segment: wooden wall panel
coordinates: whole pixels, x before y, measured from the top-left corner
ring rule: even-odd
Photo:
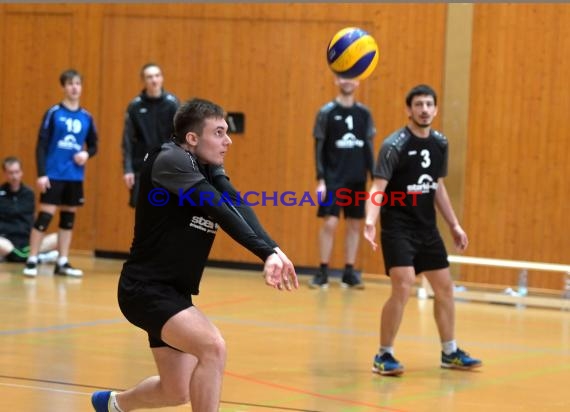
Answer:
[[[26,183],[35,184],[35,146],[39,127],[43,115],[46,110],[61,99],[61,91],[58,80],[62,65],[68,65],[71,60],[70,46],[72,14],[36,13],[7,13],[4,19],[2,40],[4,45],[3,60],[11,63],[2,65],[4,78],[2,94],[2,106],[3,117],[6,121],[2,130],[2,154],[18,153],[26,167]],[[38,33],[44,41],[38,41],[36,37]]]
[[[373,110],[377,126],[376,150],[386,135],[406,122],[402,97],[412,85],[422,82],[431,83],[442,95],[447,4],[175,4],[0,4],[0,97],[0,156],[15,154],[24,159],[27,184],[35,183],[34,148],[42,112],[62,97],[57,78],[64,68],[75,66],[85,75],[83,105],[94,114],[100,137],[100,154],[89,163],[86,185],[87,204],[79,213],[74,249],[126,251],[131,240],[133,216],[122,181],[120,142],[124,110],[130,99],[142,89],[138,73],[141,64],[153,59],[163,66],[167,88],[183,99],[200,95],[221,103],[227,110],[246,112],[246,134],[233,136],[234,141],[226,166],[235,184],[243,190],[312,192],[315,186],[312,129],[317,109],[336,94],[333,79],[324,62],[324,50],[332,32],[347,25],[358,25],[370,31],[379,41],[381,57],[375,75],[362,83],[358,97]],[[568,263],[566,251],[570,249],[569,221],[566,217],[568,196],[564,190],[564,178],[570,172],[568,142],[564,128],[570,92],[566,70],[570,62],[570,6],[563,4],[475,4],[474,8],[467,158],[463,203],[464,224],[472,240],[468,255]],[[256,207],[263,222],[298,265],[311,266],[318,264],[317,234],[320,224],[314,207]],[[515,271],[462,267],[461,280],[514,284]],[[220,234],[211,257],[218,259],[253,262],[257,259]],[[383,273],[381,257],[362,243],[359,264],[368,273]],[[560,275],[531,272],[531,286],[561,288]],[[341,266],[343,261],[342,235],[338,235],[332,265]],[[446,112],[446,101],[440,103],[440,119]]]
[[[569,137],[565,127],[570,103],[570,84],[567,71],[570,61],[570,8],[568,4],[475,4],[468,155],[466,172],[465,211],[466,227],[472,237],[469,255],[477,256],[558,263],[569,263],[568,254],[570,247],[570,220],[567,216],[569,198],[564,182],[570,173]],[[516,271],[465,267],[462,279],[479,282],[516,285]],[[560,289],[562,285],[562,275],[550,273],[530,273],[530,286]]]
[[[73,65],[85,73],[83,105],[94,114],[100,137],[100,153],[90,163],[87,175],[88,204],[81,212],[73,248],[127,251],[131,239],[133,214],[127,206],[127,192],[121,180],[120,145],[124,110],[129,101],[142,88],[137,74],[142,63],[153,59],[163,66],[167,88],[183,99],[198,95],[217,101],[228,110],[246,112],[246,134],[234,136],[234,144],[227,159],[227,168],[237,186],[244,190],[313,192],[315,185],[312,128],[317,109],[336,95],[333,79],[325,64],[325,47],[334,31],[348,25],[358,25],[370,31],[378,39],[381,56],[375,74],[361,85],[358,98],[373,110],[378,130],[376,150],[385,136],[405,123],[403,96],[411,86],[424,81],[441,89],[446,4],[182,4],[162,4],[2,5],[3,33],[2,52],[0,56],[2,96],[14,104],[2,106],[0,113],[2,150],[15,151],[31,166],[39,119],[46,107],[61,96],[56,80],[62,68]],[[313,266],[318,263],[317,234],[320,224],[314,207],[276,207],[255,208],[269,230],[299,266]],[[220,234],[212,255],[215,259],[255,262],[255,258]],[[362,244],[359,264],[368,272],[382,272],[381,257]],[[333,266],[343,265],[343,242],[336,242]],[[21,133],[31,137],[25,146],[9,146]],[[30,122],[8,122],[23,115],[30,117]],[[19,47],[20,43],[33,45],[38,50]],[[38,58],[41,62],[41,70],[33,69]],[[28,182],[33,174],[27,166]]]
[[[34,188],[36,179],[35,148],[39,128],[43,115],[48,108],[61,100],[62,92],[59,83],[59,74],[67,68],[74,67],[84,74],[88,74],[87,66],[80,64],[85,53],[85,40],[80,29],[83,25],[81,13],[86,7],[36,5],[30,6],[5,5],[4,9],[2,29],[2,104],[0,108],[2,123],[0,157],[17,154],[24,162],[25,182]],[[78,212],[77,226],[73,247],[79,249],[89,249],[93,248],[94,232],[94,224],[93,220],[94,204],[89,196],[93,196],[94,180],[89,166],[86,187],[87,205]],[[51,225],[50,230],[57,230],[58,216]],[[83,105],[92,112],[93,107],[83,101]],[[89,87],[86,81],[85,90]]]
[[[99,222],[105,222],[105,230],[97,236],[96,248],[106,250],[126,250],[131,239],[133,216],[126,211],[127,191],[122,187],[119,148],[123,113],[127,103],[141,88],[137,72],[144,61],[155,60],[163,66],[167,88],[183,99],[197,95],[217,101],[229,111],[246,112],[246,134],[233,136],[234,143],[227,158],[226,167],[236,185],[243,191],[313,192],[315,187],[312,128],[317,109],[336,95],[333,78],[324,62],[325,45],[336,30],[350,24],[363,26],[377,37],[381,47],[381,62],[375,74],[361,85],[359,96],[374,111],[378,129],[377,148],[384,135],[405,123],[403,95],[414,83],[429,82],[440,88],[445,5],[414,6],[402,5],[342,5],[340,13],[337,5],[253,5],[169,5],[164,7],[116,5],[106,7],[102,23],[101,106],[101,121],[106,127],[106,139],[101,146],[102,156],[109,160],[104,169],[99,171],[100,185],[98,195],[99,203],[116,206],[97,210]],[[317,236],[319,225],[315,207],[258,206],[256,211],[269,230],[299,265],[318,265]],[[211,256],[216,259],[255,262],[255,257],[235,246],[224,234],[220,232]],[[372,254],[367,245],[363,245],[361,262],[367,271],[375,273],[381,271],[379,254]],[[429,18],[433,25],[414,32],[400,32],[400,21],[420,27],[424,18]],[[343,243],[336,242],[334,265],[342,265]]]

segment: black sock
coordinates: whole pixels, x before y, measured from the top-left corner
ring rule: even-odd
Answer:
[[[352,264],[346,264],[345,267],[345,272],[353,272],[353,271],[354,268]]]
[[[321,263],[320,266],[320,270],[322,273],[326,273],[328,269],[328,263]]]

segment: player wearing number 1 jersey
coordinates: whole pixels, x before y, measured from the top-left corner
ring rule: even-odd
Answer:
[[[337,77],[336,82],[340,92],[336,98],[322,107],[318,113],[314,127],[317,186],[317,192],[320,199],[318,213],[324,220],[319,236],[320,262],[320,270],[308,285],[313,288],[328,288],[328,266],[331,255],[335,233],[339,220],[341,206],[337,203],[348,203],[343,207],[345,222],[345,267],[341,283],[342,287],[363,288],[363,283],[355,273],[354,268],[360,234],[360,227],[364,214],[364,201],[355,202],[355,193],[365,191],[367,179],[371,175],[373,164],[373,145],[372,140],[376,132],[371,114],[367,107],[356,101],[354,95],[359,84],[358,80],[351,80]],[[337,202],[336,191],[343,188],[343,196],[349,192],[352,196],[350,203],[343,198],[343,202]]]
[[[37,173],[38,173],[37,186],[41,194],[39,211],[30,236],[30,253],[22,274],[29,276],[36,276],[39,250],[42,239],[58,207],[60,211],[58,241],[59,256],[55,269],[55,275],[82,276],[83,272],[71,266],[68,260],[69,250],[77,207],[84,204],[83,187],[85,164],[97,152],[97,134],[91,114],[80,106],[80,98],[82,90],[82,77],[75,69],[68,69],[59,76],[64,96],[62,102],[53,106],[45,113],[40,128],[36,151]]]
[[[394,192],[406,193],[405,204],[387,202],[381,209],[381,240],[386,272],[390,278],[392,286],[391,293],[382,310],[380,330],[380,348],[373,361],[373,371],[382,375],[400,375],[404,367],[395,359],[393,347],[395,338],[403,316],[404,309],[418,274],[423,273],[434,289],[434,313],[442,346],[441,367],[453,369],[470,369],[482,365],[480,360],[472,358],[458,347],[454,337],[455,316],[452,281],[445,247],[436,225],[436,205],[449,227],[458,250],[465,250],[468,243],[467,235],[461,227],[451,205],[443,180],[447,173],[448,143],[446,137],[431,128],[431,124],[437,113],[437,98],[433,89],[426,85],[418,85],[407,94],[406,103],[409,121],[407,126],[395,132],[384,141],[379,153],[374,170],[374,180],[369,194],[383,191],[389,200]],[[366,204],[365,237],[376,250],[376,224],[380,210],[379,202],[375,204],[369,199]]]

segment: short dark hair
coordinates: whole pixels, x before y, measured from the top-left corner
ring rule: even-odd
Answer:
[[[82,77],[80,73],[77,70],[73,69],[68,69],[64,71],[61,74],[59,79],[61,86],[63,86],[69,81],[76,77],[79,77],[82,82]]]
[[[417,96],[432,96],[434,101],[434,105],[437,106],[437,96],[434,90],[429,85],[421,84],[414,87],[410,90],[406,96],[406,105],[411,108],[412,100]]]
[[[194,98],[182,104],[178,109],[174,117],[174,134],[173,138],[176,143],[183,143],[186,141],[185,137],[188,132],[193,132],[199,135],[202,133],[204,126],[205,120],[209,118],[224,118],[225,113],[222,107],[210,101],[198,98]]]
[[[11,164],[18,163],[21,167],[21,162],[18,157],[13,156],[9,156],[5,158],[2,163],[3,170],[6,171],[7,167],[11,165]]]
[[[153,62],[149,62],[145,64],[144,64],[141,69],[140,72],[141,79],[145,80],[144,79],[144,74],[145,70],[151,67],[157,67],[162,73],[162,71],[161,67],[157,64]]]

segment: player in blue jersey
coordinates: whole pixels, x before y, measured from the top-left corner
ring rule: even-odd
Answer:
[[[68,257],[77,207],[84,204],[83,183],[86,163],[97,152],[97,134],[91,114],[80,106],[80,98],[82,90],[82,77],[78,71],[69,68],[59,76],[64,96],[62,102],[53,106],[45,113],[40,128],[36,151],[37,173],[38,173],[37,186],[41,193],[39,210],[30,237],[30,251],[23,274],[27,276],[37,276],[37,269],[39,248],[45,232],[58,208],[60,212],[59,221],[58,246],[59,255],[54,273],[58,275],[82,276],[84,272],[71,266]]]
[[[317,214],[323,221],[319,236],[320,268],[308,285],[312,288],[328,288],[328,267],[333,247],[334,239],[342,208],[345,220],[345,266],[341,282],[342,287],[362,289],[364,285],[354,269],[360,236],[361,223],[365,213],[365,201],[356,201],[356,192],[365,192],[367,179],[371,175],[373,164],[373,141],[376,131],[372,116],[368,108],[355,100],[354,96],[360,81],[337,77],[335,81],[339,91],[336,98],[322,107],[317,115],[314,127],[317,190],[321,199]],[[351,197],[349,204],[342,207],[336,194],[339,189],[345,190]]]
[[[380,348],[373,361],[373,371],[382,375],[400,375],[404,369],[402,365],[394,356],[393,344],[404,314],[404,310],[417,275],[422,272],[434,290],[434,315],[442,345],[441,367],[452,369],[471,369],[481,366],[481,361],[471,357],[457,346],[454,335],[455,315],[453,289],[446,249],[436,224],[436,206],[450,229],[456,248],[462,251],[468,246],[468,239],[455,214],[445,187],[443,179],[447,175],[448,153],[448,142],[445,136],[430,127],[437,113],[437,97],[433,89],[426,85],[418,85],[409,92],[406,98],[408,124],[385,139],[379,152],[373,173],[374,179],[366,205],[366,215],[364,236],[376,250],[376,222],[381,215],[381,241],[386,273],[390,278],[392,287],[390,297],[385,303],[382,311],[380,330]],[[380,207],[382,200],[371,201],[371,195],[382,191],[389,201]],[[396,192],[407,194],[400,202],[392,201]]]

